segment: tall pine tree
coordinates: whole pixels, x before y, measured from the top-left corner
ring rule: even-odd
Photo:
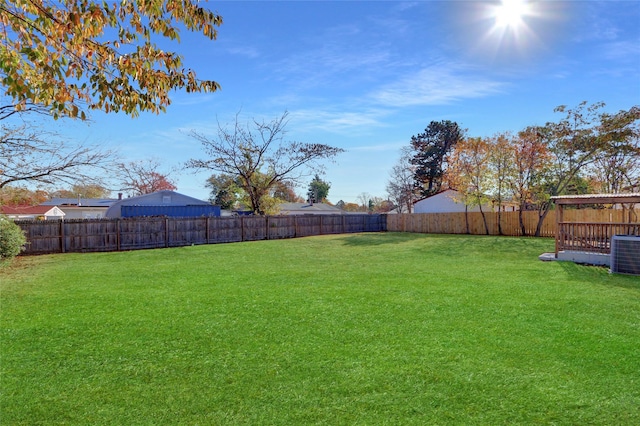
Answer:
[[[446,170],[446,158],[463,136],[463,132],[460,128],[457,123],[446,120],[441,121],[432,121],[423,133],[411,137],[411,146],[414,153],[410,163],[415,166],[414,175],[416,190],[423,197],[433,195],[441,190],[444,173]]]

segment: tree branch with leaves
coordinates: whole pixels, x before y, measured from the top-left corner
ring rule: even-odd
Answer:
[[[552,160],[545,176],[546,192],[548,197],[568,194],[571,184],[583,178],[588,169],[598,161],[627,148],[633,149],[633,144],[638,136],[638,123],[640,123],[640,108],[635,106],[627,110],[622,110],[615,114],[610,114],[601,112],[605,104],[600,102],[590,105],[586,102],[581,102],[576,108],[568,108],[563,105],[558,107],[553,111],[566,114],[559,122],[551,122],[539,128],[539,135],[548,148]],[[539,218],[535,236],[539,236],[543,222],[551,207],[551,202],[547,200],[540,203],[538,211]]]
[[[86,118],[86,109],[98,109],[107,112],[121,111],[136,117],[141,111],[162,112],[170,104],[169,91],[182,88],[188,92],[212,92],[220,88],[215,81],[198,79],[193,70],[183,68],[183,58],[178,53],[161,50],[154,41],[158,39],[180,40],[180,28],[199,33],[210,39],[215,39],[222,19],[218,14],[199,6],[197,1],[185,0],[96,2],[85,0],[67,0],[58,2],[5,0],[0,0],[0,78],[6,95],[11,98],[15,109],[24,110],[31,104],[46,106],[55,117],[65,116]]]
[[[489,230],[487,221],[483,206],[492,201],[488,194],[492,186],[494,176],[494,172],[490,166],[490,142],[485,138],[473,137],[469,137],[457,143],[450,159],[450,166],[448,172],[449,180],[455,183],[455,187],[461,194],[466,206],[473,207],[478,207],[482,217],[486,234],[489,235]]]

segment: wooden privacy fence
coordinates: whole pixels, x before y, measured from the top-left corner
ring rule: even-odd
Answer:
[[[467,234],[467,222],[469,226],[469,233],[476,235],[485,235],[485,228],[481,213],[476,212],[468,213],[428,213],[388,215],[387,220],[387,231],[394,232],[437,233],[452,234]],[[620,223],[627,222],[629,215],[624,210],[608,209],[577,209],[564,211],[564,222],[599,223]],[[499,235],[498,220],[499,217],[503,235],[512,236],[523,236],[519,222],[519,212],[502,212],[499,216],[496,211],[485,213],[490,235]],[[531,236],[535,234],[539,214],[535,211],[524,211],[523,213],[526,235]],[[554,213],[550,212],[544,220],[540,235],[542,237],[555,237],[557,228]]]
[[[359,214],[347,215],[257,216],[246,216],[215,218],[170,218],[84,219],[57,221],[15,221],[26,233],[28,244],[23,254],[35,254],[79,252],[117,251],[167,247],[301,237],[317,235],[383,231],[424,233],[467,234],[467,223],[470,234],[485,235],[484,224],[480,212],[467,213],[435,213],[380,215]],[[640,225],[635,215],[632,221],[629,214],[622,210],[606,209],[578,209],[564,211],[564,220],[557,225],[553,213],[548,214],[543,223],[540,237],[554,237],[559,226],[561,250],[570,250],[575,247],[586,247],[592,251],[608,253],[611,236],[618,234],[638,234]],[[501,212],[500,219],[503,236],[522,236],[517,212]],[[537,211],[523,212],[526,234],[534,235],[538,220]],[[488,211],[486,218],[491,235],[498,235],[498,213]]]
[[[185,246],[192,245],[288,238],[332,234],[386,231],[386,216],[364,214],[357,215],[256,216],[185,218],[167,218],[163,217],[141,218],[58,220],[35,221],[15,221],[25,232],[28,244],[22,254],[39,254],[77,252],[102,252]]]

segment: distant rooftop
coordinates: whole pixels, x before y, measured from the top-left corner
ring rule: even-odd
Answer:
[[[40,205],[55,206],[72,206],[95,207],[108,207],[120,200],[116,199],[104,199],[82,198],[54,198],[50,200],[42,203]]]
[[[0,206],[0,212],[7,215],[14,215],[19,214],[23,215],[30,214],[44,214],[48,212],[54,208],[54,206],[47,206],[39,205],[37,206]]]
[[[338,208],[334,206],[328,204],[320,203],[315,203],[311,205],[310,203],[283,203],[279,205],[281,215],[282,214],[344,214],[344,212]]]

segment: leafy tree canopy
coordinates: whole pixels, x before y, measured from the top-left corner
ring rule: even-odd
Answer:
[[[76,197],[100,199],[101,198],[107,198],[111,195],[111,190],[99,184],[83,184],[75,184],[69,189],[61,189],[50,193],[51,198],[57,197],[62,198],[72,198]]]
[[[210,39],[216,39],[216,27],[222,24],[222,18],[191,0],[166,0],[103,2],[84,0],[66,0],[58,2],[39,0],[0,0],[0,78],[6,95],[12,99],[17,109],[28,109],[30,105],[43,105],[49,108],[55,117],[64,116],[86,118],[85,108],[112,112],[122,111],[134,117],[142,111],[162,112],[170,104],[169,91],[182,88],[188,92],[215,91],[220,87],[217,82],[198,79],[194,71],[183,68],[181,56],[174,52],[163,51],[152,40],[160,37],[180,41],[179,27],[199,32]]]
[[[45,191],[40,189],[32,190],[24,187],[7,185],[0,189],[0,205],[11,206],[22,206],[37,205],[49,199],[49,194]]]
[[[205,186],[210,189],[210,195],[209,200],[213,205],[218,205],[223,209],[227,210],[235,208],[243,192],[236,177],[226,174],[215,174],[208,178]]]

